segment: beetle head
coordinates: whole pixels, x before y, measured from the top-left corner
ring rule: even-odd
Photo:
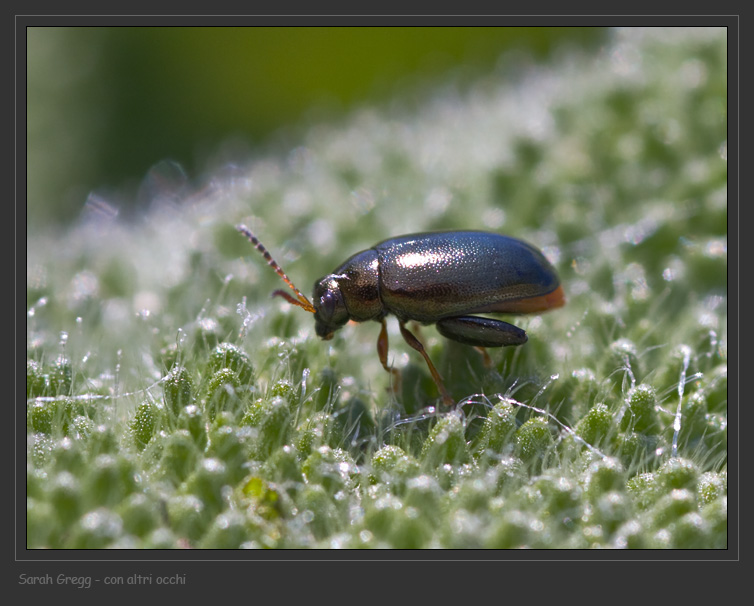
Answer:
[[[313,305],[315,309],[315,330],[318,336],[324,340],[330,340],[335,332],[349,321],[349,314],[339,284],[340,275],[331,274],[323,278],[315,284],[313,295]]]

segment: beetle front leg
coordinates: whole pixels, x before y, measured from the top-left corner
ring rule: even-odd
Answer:
[[[460,316],[441,319],[436,324],[437,330],[442,335],[447,338],[461,343],[478,347],[497,347],[524,344],[528,339],[525,331],[511,324],[501,321],[488,318],[472,316]]]
[[[454,401],[445,387],[442,378],[434,366],[420,341],[406,328],[404,323],[399,321],[401,333],[405,341],[422,355],[428,366],[431,374],[442,396],[443,402],[447,407],[453,405]]]
[[[384,369],[392,374],[393,379],[392,381],[391,388],[394,393],[400,391],[401,385],[401,376],[399,370],[388,365],[388,337],[386,320],[383,318],[381,322],[382,327],[378,338],[377,347],[378,355],[381,363]]]

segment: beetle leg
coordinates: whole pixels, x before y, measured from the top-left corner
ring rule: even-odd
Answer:
[[[493,363],[490,356],[484,347],[478,346],[474,348],[481,354],[483,359],[483,363],[485,368],[489,369],[493,367]]]
[[[400,391],[401,381],[400,370],[388,366],[388,337],[386,320],[383,318],[381,322],[382,327],[378,338],[377,347],[378,355],[381,363],[384,369],[392,374],[393,379],[391,387],[394,393]]]
[[[429,368],[431,374],[437,386],[441,393],[443,401],[446,406],[451,406],[454,402],[444,385],[442,378],[431,361],[422,344],[406,327],[404,323],[399,321],[401,333],[407,343],[421,354],[425,360]]]
[[[437,331],[447,338],[461,343],[478,347],[497,347],[524,344],[528,339],[525,331],[511,324],[501,321],[488,318],[472,316],[447,317],[436,323]]]

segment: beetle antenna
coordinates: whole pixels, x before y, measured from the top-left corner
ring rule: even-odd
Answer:
[[[297,295],[297,299],[292,297],[283,291],[277,290],[273,292],[273,296],[281,296],[289,302],[302,308],[311,313],[315,313],[316,309],[306,297],[292,282],[286,275],[264,246],[258,239],[245,225],[242,224],[237,226],[237,230],[247,237],[249,240],[264,257],[269,265]]]

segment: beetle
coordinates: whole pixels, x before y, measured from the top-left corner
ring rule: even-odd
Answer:
[[[336,331],[350,320],[358,322],[374,320],[382,324],[377,344],[379,359],[386,371],[398,373],[388,365],[388,344],[386,316],[393,313],[398,319],[401,333],[406,342],[423,356],[445,404],[451,405],[453,400],[419,339],[406,326],[407,322],[414,321],[424,325],[435,324],[439,333],[448,339],[480,348],[522,345],[528,340],[526,332],[517,326],[498,320],[476,315],[482,313],[524,314],[542,312],[565,305],[565,295],[556,271],[537,248],[517,238],[484,231],[454,231],[417,233],[387,239],[350,257],[335,270],[315,283],[312,302],[293,284],[255,235],[243,224],[236,228],[246,236],[288,286],[295,292],[296,298],[281,289],[272,293],[314,314],[316,334],[325,341],[331,339]]]

